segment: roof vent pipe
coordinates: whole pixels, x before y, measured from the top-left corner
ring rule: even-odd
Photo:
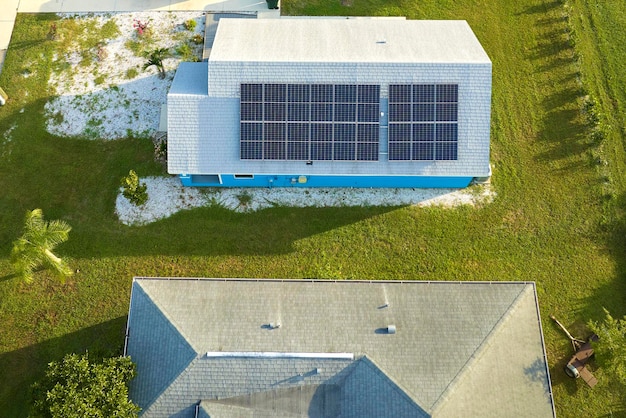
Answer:
[[[387,329],[387,333],[390,334],[395,334],[396,332],[396,326],[394,325],[388,325]]]

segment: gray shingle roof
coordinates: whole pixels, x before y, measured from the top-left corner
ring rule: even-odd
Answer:
[[[252,408],[256,417],[271,404],[276,406],[271,413],[302,413],[303,408],[313,417],[320,398],[311,395],[299,411],[283,401],[272,403],[267,399],[291,399],[282,395],[297,389],[303,394],[332,394],[334,387],[340,394],[340,416],[366,416],[361,408],[370,411],[369,416],[522,416],[545,417],[554,415],[538,311],[533,283],[384,282],[185,279],[134,279],[129,318],[128,352],[137,363],[138,376],[131,386],[131,396],[144,410],[144,416],[191,416],[200,399],[205,413],[223,417],[232,408]],[[249,352],[312,353],[310,357],[259,358],[239,355],[223,358],[206,357],[206,352]],[[150,346],[172,345],[165,340],[186,340],[188,348],[177,342],[178,351],[155,350]],[[353,353],[356,360],[323,358],[313,353]],[[321,416],[332,416],[332,403],[321,403],[328,407]],[[169,322],[150,318],[157,315],[155,306]],[[387,334],[386,326],[396,325],[396,334]],[[154,393],[164,382],[168,385],[155,398]],[[280,328],[270,329],[268,323],[281,323]],[[150,332],[136,331],[148,327]]]
[[[131,384],[133,395],[133,401],[140,405],[148,405],[167,388],[170,383],[179,376],[196,356],[196,352],[192,348],[140,286],[134,286],[131,310],[133,317],[133,324],[139,324],[129,329],[128,339],[133,343],[128,346],[127,353],[136,364],[142,375],[141,379],[134,379]]]

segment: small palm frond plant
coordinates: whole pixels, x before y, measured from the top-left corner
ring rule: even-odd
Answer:
[[[60,220],[44,221],[41,208],[26,212],[23,235],[14,242],[11,254],[11,262],[18,276],[27,283],[31,283],[34,279],[33,273],[40,268],[44,268],[52,270],[62,282],[73,273],[67,263],[52,252],[57,245],[67,241],[71,227],[65,222]]]
[[[146,53],[146,57],[148,61],[144,64],[143,69],[145,70],[152,66],[154,66],[158,69],[160,78],[164,80],[166,73],[163,64],[163,60],[169,56],[169,52],[167,48],[159,48]]]

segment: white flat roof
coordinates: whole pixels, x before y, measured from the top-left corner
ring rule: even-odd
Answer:
[[[392,63],[490,63],[489,58],[466,21],[439,20],[334,19],[224,19],[220,21],[209,61],[244,62],[317,62]]]

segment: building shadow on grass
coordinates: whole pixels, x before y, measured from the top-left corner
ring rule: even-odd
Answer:
[[[0,170],[0,188],[5,193],[0,198],[0,208],[5,216],[0,224],[0,253],[9,254],[11,242],[20,235],[25,211],[41,207],[47,220],[62,219],[72,226],[69,241],[58,247],[59,255],[77,258],[148,255],[251,255],[282,254],[292,252],[294,242],[315,235],[320,234],[394,211],[400,207],[309,207],[305,208],[275,207],[249,213],[238,213],[219,206],[203,207],[179,212],[168,218],[140,227],[129,227],[122,224],[114,214],[115,204],[122,178],[133,168],[140,176],[153,175],[164,170],[154,159],[153,143],[147,138],[130,138],[112,141],[59,138],[44,132],[34,132],[28,124],[28,115],[41,112],[45,98],[25,106],[23,113],[20,107],[12,105],[2,110],[14,112],[6,116],[16,127],[10,133],[12,140],[0,149],[8,154]],[[0,135],[12,125],[0,120]]]
[[[114,356],[122,354],[127,316],[122,316],[100,324],[16,350],[0,354],[0,405],[8,409],[0,412],[2,416],[18,418],[27,417],[30,406],[30,386],[43,376],[48,363],[62,359],[67,354],[89,352],[91,358],[96,359]]]
[[[160,221],[140,227],[128,227],[121,225],[111,230],[102,231],[101,237],[94,237],[79,227],[74,229],[72,239],[63,247],[75,257],[157,255],[213,256],[218,255],[260,255],[285,254],[294,251],[294,243],[300,240],[379,216],[398,209],[397,207],[365,207],[301,208],[279,207],[248,213],[237,213],[225,208],[215,207],[201,207],[190,210],[182,211]]]

